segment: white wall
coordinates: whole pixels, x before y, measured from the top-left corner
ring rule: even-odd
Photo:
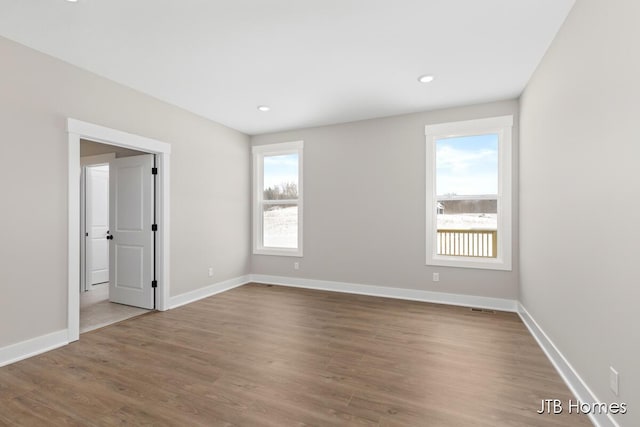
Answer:
[[[616,417],[621,426],[640,426],[640,332],[637,306],[640,299],[640,272],[638,265],[640,234],[640,178],[637,173],[640,154],[640,24],[640,2],[633,0],[579,0],[527,87],[521,99],[521,128],[520,185],[521,301],[601,401],[625,401],[632,407],[627,415]],[[611,364],[620,372],[620,396],[616,397],[608,388],[608,369]]]
[[[518,101],[506,101],[495,103],[320,127],[252,137],[252,144],[260,144],[304,140],[304,258],[252,255],[252,273],[303,278],[511,299],[517,298],[518,254],[516,249],[513,259],[514,270],[510,272],[425,266],[425,125],[444,122],[514,114],[514,176],[517,177]],[[514,227],[517,231],[517,195],[514,194]],[[440,271],[440,283],[431,282],[433,271]],[[517,232],[514,232],[513,248],[518,248]],[[294,271],[292,264],[300,261],[300,271]]]
[[[67,328],[67,147],[66,118],[70,117],[167,142],[172,145],[171,166],[171,295],[178,295],[223,280],[247,274],[249,265],[249,192],[249,138],[243,134],[137,92],[0,37],[0,187],[1,191],[0,252],[0,347]],[[208,266],[214,267],[214,278],[208,278]]]

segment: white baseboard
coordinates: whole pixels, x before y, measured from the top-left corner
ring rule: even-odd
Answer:
[[[522,304],[518,302],[518,313],[523,322],[536,340],[561,377],[567,385],[576,398],[582,402],[601,402],[582,379],[566,358],[560,351]],[[596,427],[619,427],[618,423],[610,415],[593,413],[588,415]]]
[[[65,329],[41,336],[0,348],[0,367],[14,363],[19,361],[54,349],[68,344],[68,331]]]
[[[517,300],[456,294],[429,291],[387,287],[320,280],[255,274],[250,275],[251,282],[302,288],[382,297],[461,306],[512,312],[517,312]]]
[[[250,282],[250,275],[244,275],[213,284],[199,289],[175,296],[169,298],[169,308],[171,309],[194,302],[207,297],[235,288],[241,286]]]

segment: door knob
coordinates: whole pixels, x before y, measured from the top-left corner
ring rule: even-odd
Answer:
[[[106,238],[108,240],[113,240],[113,235],[107,235]]]

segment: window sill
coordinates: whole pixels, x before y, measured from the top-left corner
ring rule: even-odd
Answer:
[[[452,267],[476,269],[498,270],[505,271],[512,271],[511,263],[498,258],[476,258],[470,259],[461,257],[443,256],[435,256],[427,260],[426,265],[431,266],[437,266]]]
[[[303,253],[302,250],[296,249],[272,248],[259,248],[253,250],[253,254],[256,255],[278,256],[299,257],[303,257]]]

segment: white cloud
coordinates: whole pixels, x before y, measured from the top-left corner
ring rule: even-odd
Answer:
[[[442,195],[447,194],[470,195],[497,194],[497,162],[498,154],[496,150],[488,148],[473,150],[462,150],[444,144],[437,147],[436,157],[437,163],[437,194]]]
[[[436,156],[438,169],[449,169],[453,173],[458,173],[465,172],[472,168],[486,168],[486,163],[493,163],[497,156],[497,150],[485,149],[477,151],[465,150],[461,150],[445,145],[437,148]]]

